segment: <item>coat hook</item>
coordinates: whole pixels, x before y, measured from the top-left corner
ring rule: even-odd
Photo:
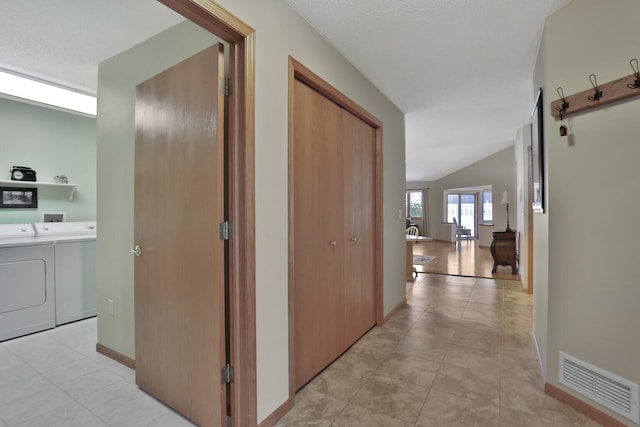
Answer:
[[[566,113],[566,111],[569,107],[569,103],[566,101],[562,87],[557,87],[557,92],[560,97],[562,101],[562,106],[560,107],[556,107],[556,110],[559,111],[560,119],[564,121],[564,116]]]
[[[589,79],[595,91],[593,96],[589,96],[588,99],[591,101],[598,101],[602,96],[602,92],[598,86],[597,81],[596,75],[592,73],[589,77]]]
[[[640,88],[640,70],[637,57],[635,58],[630,60],[630,64],[632,69],[634,72],[636,78],[633,84],[627,84],[627,87],[631,89],[635,89]]]

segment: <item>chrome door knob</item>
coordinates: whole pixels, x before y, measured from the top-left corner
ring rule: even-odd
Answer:
[[[140,256],[142,252],[141,247],[138,245],[136,245],[134,249],[130,249],[131,252],[136,256]]]
[[[350,239],[350,240],[355,243],[356,241],[357,243],[357,236],[356,238],[355,236]]]
[[[334,247],[336,247],[337,243],[337,241],[330,241],[330,245]]]

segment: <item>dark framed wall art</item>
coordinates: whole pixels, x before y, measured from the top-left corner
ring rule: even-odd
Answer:
[[[532,180],[532,208],[535,213],[545,213],[545,193],[544,164],[544,143],[543,120],[543,92],[541,87],[537,94],[535,105],[531,117],[531,149],[530,164]]]
[[[0,208],[38,208],[38,201],[37,188],[2,187],[0,187]]]

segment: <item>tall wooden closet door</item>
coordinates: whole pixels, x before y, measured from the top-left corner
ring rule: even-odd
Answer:
[[[344,143],[344,209],[345,273],[344,280],[345,300],[344,329],[346,342],[350,345],[375,325],[375,268],[374,263],[375,241],[375,141],[375,130],[369,125],[345,110],[342,110]]]
[[[294,294],[295,388],[300,388],[344,351],[343,319],[344,305],[342,301],[344,244],[343,239],[343,188],[341,108],[296,79],[294,91],[294,141],[293,148],[294,210],[293,214],[294,240]]]

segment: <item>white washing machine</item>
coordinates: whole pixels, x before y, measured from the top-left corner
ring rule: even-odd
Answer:
[[[56,299],[55,324],[59,325],[94,316],[97,312],[96,259],[96,241],[97,231],[95,222],[60,222],[56,223],[34,223],[38,240],[53,242],[55,249],[55,293]]]
[[[0,341],[55,327],[55,282],[54,272],[55,256],[53,243],[39,240],[31,224],[0,224]]]

